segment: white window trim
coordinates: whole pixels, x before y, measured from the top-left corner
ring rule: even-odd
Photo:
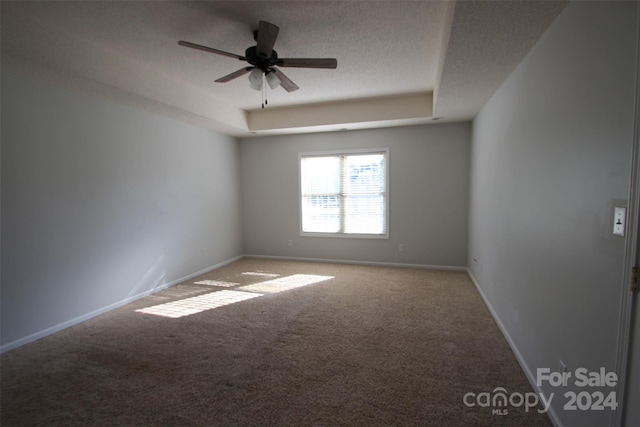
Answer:
[[[389,191],[389,147],[382,148],[348,149],[341,149],[321,151],[303,152],[298,153],[298,199],[299,221],[299,232],[301,237],[316,237],[370,239],[389,239],[389,218],[390,214]],[[386,202],[385,229],[385,234],[357,234],[341,233],[307,232],[303,231],[302,224],[302,199],[301,176],[301,163],[303,157],[309,157],[314,156],[318,157],[347,154],[374,154],[377,153],[385,153],[385,184]]]

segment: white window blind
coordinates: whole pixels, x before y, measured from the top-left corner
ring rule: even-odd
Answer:
[[[304,153],[300,155],[300,180],[301,230],[302,234],[350,235],[356,236],[387,237],[388,212],[387,205],[388,194],[387,189],[387,167],[388,149],[381,149],[376,151],[323,153],[322,154]]]

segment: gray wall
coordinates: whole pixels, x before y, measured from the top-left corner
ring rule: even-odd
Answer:
[[[637,39],[637,2],[572,2],[473,121],[469,242],[469,266],[472,274],[522,361],[534,378],[538,367],[557,369],[562,359],[572,373],[578,367],[615,369],[617,339],[623,270],[624,238],[612,235],[613,205],[625,205],[629,194],[633,137],[636,47]],[[545,394],[555,392],[554,409],[559,420],[566,425],[608,425],[609,411],[562,411],[566,389],[543,387]]]
[[[299,135],[278,136],[243,139],[240,145],[242,176],[244,246],[245,254],[320,259],[332,259],[406,264],[466,267],[468,207],[470,123],[459,123]],[[389,194],[390,236],[389,240],[351,238],[299,237],[299,207],[298,152],[337,149],[372,148],[389,147]],[[398,252],[399,243],[405,243],[405,252]],[[293,241],[293,246],[286,245],[289,238]]]
[[[2,260],[1,336],[6,348],[123,302],[184,277],[242,254],[238,150],[236,140],[213,132],[18,77],[2,69]]]

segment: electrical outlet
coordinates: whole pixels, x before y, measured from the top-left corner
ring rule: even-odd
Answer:
[[[559,360],[559,371],[560,373],[564,373],[568,371],[566,364],[561,360]]]
[[[563,387],[567,387],[567,385],[568,379],[570,375],[567,367],[565,363],[561,360],[559,360],[558,368],[559,372],[562,376],[562,383]]]
[[[292,239],[288,239],[287,243],[289,247],[293,246],[293,242]]]
[[[398,249],[399,252],[404,252],[405,248],[405,244],[404,243],[400,243]]]
[[[202,256],[206,256],[207,252],[207,248],[202,248]]]

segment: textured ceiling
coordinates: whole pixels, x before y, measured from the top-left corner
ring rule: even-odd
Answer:
[[[411,1],[234,1],[218,2],[103,1],[4,1],[0,4],[3,66],[75,86],[152,111],[235,135],[294,132],[423,123],[438,115],[449,121],[469,119],[475,115],[564,7],[564,1],[499,1],[495,2]],[[177,40],[185,40],[242,55],[246,48],[255,44],[252,33],[261,19],[281,27],[275,47],[280,57],[334,57],[339,61],[336,70],[288,68],[282,69],[301,89],[290,93],[280,88],[267,91],[268,108],[261,110],[261,93],[250,89],[246,76],[223,84],[213,81],[246,65],[243,61],[178,46]]]

